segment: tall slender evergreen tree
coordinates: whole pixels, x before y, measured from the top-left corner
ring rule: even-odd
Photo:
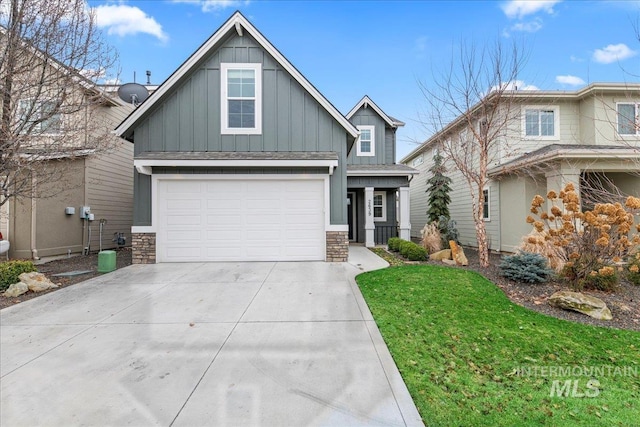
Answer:
[[[450,217],[448,207],[451,200],[449,194],[451,190],[450,184],[452,183],[452,179],[445,175],[447,171],[443,163],[443,159],[440,154],[436,154],[433,158],[434,162],[433,166],[429,169],[432,175],[427,181],[427,188],[429,208],[426,213],[428,217],[429,222],[439,221],[440,216],[444,216],[448,219]]]

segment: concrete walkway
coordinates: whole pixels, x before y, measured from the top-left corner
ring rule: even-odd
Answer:
[[[386,263],[363,247],[351,247],[349,263],[300,262],[296,263],[211,263],[136,265],[0,310],[0,426],[64,426],[85,425],[238,426],[245,425],[282,426],[325,426],[368,425],[411,426],[423,424],[353,278],[360,272],[385,267]]]

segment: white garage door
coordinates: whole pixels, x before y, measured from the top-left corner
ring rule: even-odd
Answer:
[[[284,261],[325,260],[324,203],[324,180],[216,179],[158,180],[157,192],[158,214],[157,237],[157,262],[222,261]]]

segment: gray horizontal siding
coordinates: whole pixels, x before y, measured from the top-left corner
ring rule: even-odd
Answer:
[[[407,178],[394,176],[388,177],[357,177],[349,176],[347,179],[348,188],[363,188],[367,187],[384,188],[392,188],[405,187],[409,186],[409,182]]]
[[[133,144],[121,139],[117,146],[110,152],[96,156],[88,157],[86,164],[86,202],[91,208],[96,220],[93,225],[95,231],[99,230],[98,219],[106,219],[107,221],[103,228],[103,249],[115,247],[115,243],[111,241],[114,233],[123,232],[130,244],[130,232],[133,221]],[[94,232],[90,243],[92,248],[99,248],[99,232]]]

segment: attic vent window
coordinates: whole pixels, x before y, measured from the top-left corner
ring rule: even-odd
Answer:
[[[222,63],[221,68],[221,134],[261,134],[262,114],[261,64],[244,64]]]

